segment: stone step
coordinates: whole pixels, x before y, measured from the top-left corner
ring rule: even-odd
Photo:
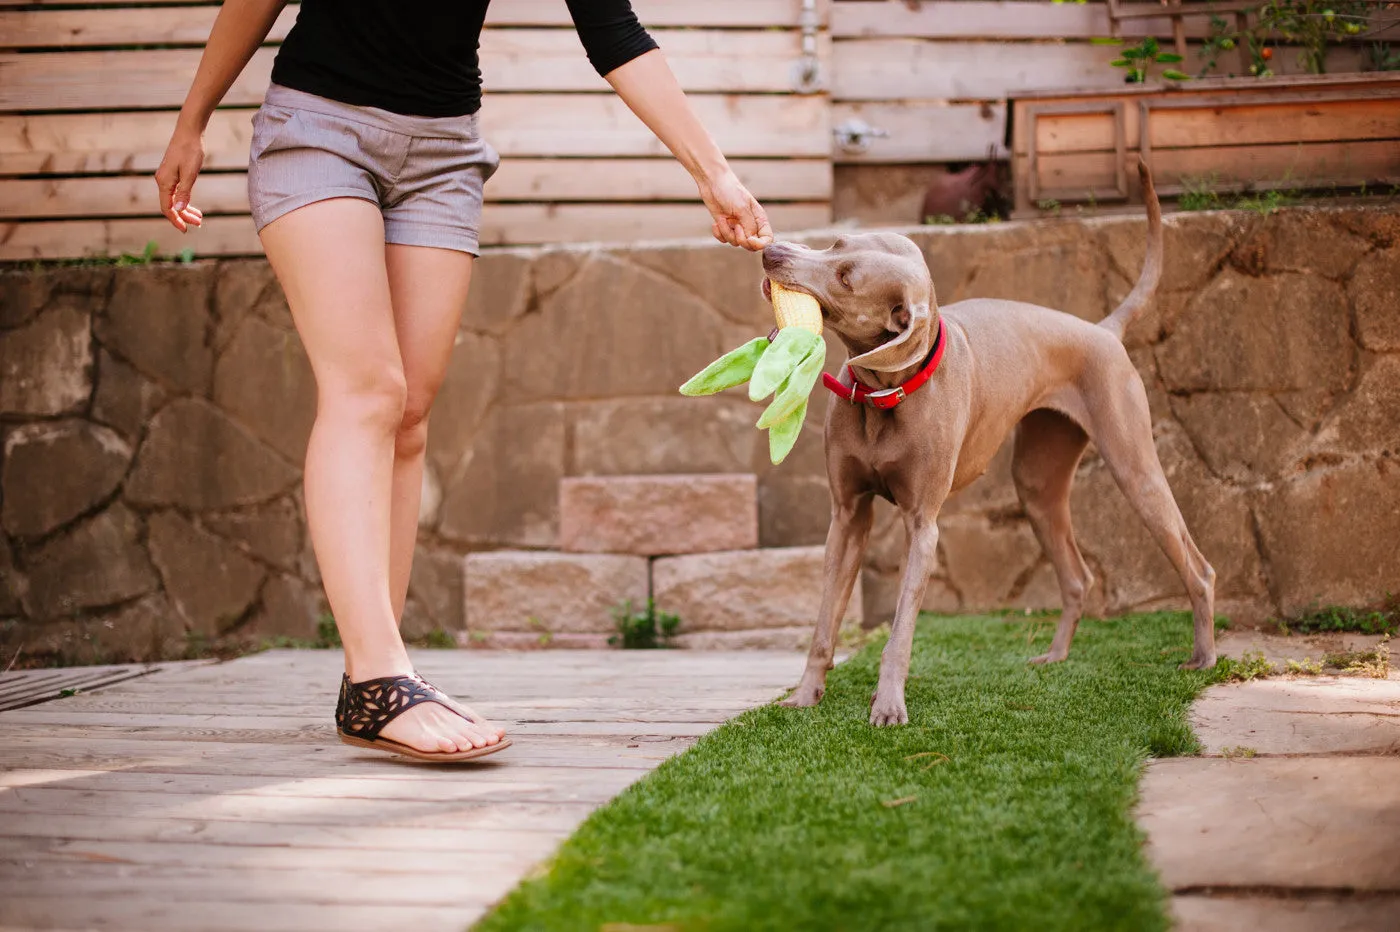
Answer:
[[[644,607],[649,593],[649,561],[641,556],[547,552],[497,551],[468,554],[464,562],[464,609],[469,636],[486,636],[498,632],[593,634],[607,634],[616,630],[612,611],[627,600]]]
[[[682,633],[755,631],[762,629],[814,627],[820,606],[824,579],[824,550],[823,546],[731,551],[658,558],[652,564],[652,591],[658,609],[679,615]],[[858,577],[842,623],[859,624],[863,618],[861,584]]]
[[[560,546],[563,551],[578,553],[614,553],[647,556],[690,554],[751,549],[758,546],[757,481],[753,474],[695,474],[564,478],[560,484]]]

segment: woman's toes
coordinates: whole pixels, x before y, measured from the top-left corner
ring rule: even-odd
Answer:
[[[439,735],[437,739],[438,751],[445,753],[453,753],[460,749],[458,744],[453,738],[446,735]]]

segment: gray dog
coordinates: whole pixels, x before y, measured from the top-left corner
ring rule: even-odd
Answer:
[[[1196,547],[1174,500],[1154,447],[1146,391],[1121,341],[1129,324],[1149,305],[1161,277],[1163,248],[1160,210],[1148,171],[1140,166],[1148,219],[1147,255],[1139,280],[1122,304],[1097,325],[1046,308],[1010,300],[972,299],[939,309],[923,252],[906,237],[885,232],[841,237],[826,251],[778,242],[764,250],[765,295],[772,280],[818,299],[827,328],[838,336],[851,355],[838,380],[827,377],[834,393],[825,424],[826,460],[834,510],[825,552],[825,583],[820,613],[803,678],[785,706],[813,706],[821,700],[832,661],[837,628],[852,591],[872,524],[873,498],[880,495],[898,507],[907,531],[908,549],[892,630],[883,654],[870,720],[876,726],[908,723],[905,690],[916,618],[936,557],[938,511],[947,497],[981,475],[1009,432],[1015,431],[1013,475],[1019,498],[1058,577],[1064,607],[1049,651],[1031,662],[1065,660],[1093,579],[1074,539],[1069,510],[1070,489],[1077,465],[1090,441],[1185,583],[1194,613],[1194,652],[1184,669],[1211,668],[1216,662],[1213,621],[1214,571]]]

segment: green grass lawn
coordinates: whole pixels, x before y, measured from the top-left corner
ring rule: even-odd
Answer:
[[[1068,662],[1039,668],[1024,663],[1048,645],[1054,618],[923,618],[916,638],[908,690],[909,726],[878,730],[866,724],[882,643],[872,644],[832,672],[825,700],[817,709],[759,708],[710,734],[593,815],[538,875],[524,883],[477,927],[482,930],[597,930],[609,924],[657,925],[678,930],[1166,930],[1165,896],[1141,852],[1142,837],[1130,815],[1144,758],[1195,752],[1196,744],[1184,717],[1189,703],[1216,675],[1175,669],[1189,654],[1190,616],[1155,614],[1082,624]]]

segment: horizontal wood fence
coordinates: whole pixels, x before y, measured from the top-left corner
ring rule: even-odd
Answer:
[[[926,163],[971,160],[992,151],[1006,157],[1007,98],[1027,89],[1121,87],[1123,75],[1108,64],[1117,51],[1089,41],[1115,32],[1106,2],[1053,4],[1045,0],[819,0],[805,17],[803,0],[633,0],[636,11],[661,44],[697,110],[782,232],[822,225],[831,219],[833,164]],[[209,216],[205,229],[185,238],[158,217],[152,180],[219,5],[190,0],[0,1],[0,261],[138,251],[154,239],[164,253],[191,247],[200,255],[257,253],[244,190],[251,117],[266,88],[276,47],[294,22],[298,6],[289,5],[207,128],[207,162],[195,198]],[[483,244],[706,236],[710,222],[690,179],[589,66],[561,0],[495,0],[480,52],[488,99],[482,111],[482,129],[505,159],[488,188]],[[1173,24],[1156,3],[1124,4],[1116,27],[1125,38],[1173,38]],[[1209,21],[1193,16],[1180,23],[1192,74]],[[1330,63],[1337,72],[1360,68],[1358,53],[1342,49]],[[1292,52],[1280,51],[1277,71],[1297,70]],[[817,67],[816,85],[803,84],[804,65]]]
[[[207,216],[205,228],[184,237],[159,218],[152,180],[219,7],[209,3],[53,4],[0,0],[0,246],[0,260],[137,252],[153,239],[164,253],[191,247],[200,255],[257,253],[259,245],[247,212],[246,171],[252,114],[265,93],[278,44],[294,23],[298,5],[290,4],[212,119],[206,135],[207,158],[194,197]],[[491,8],[480,54],[487,98],[482,114],[483,133],[504,156],[501,170],[488,186],[482,241],[486,245],[707,235],[711,223],[692,180],[590,67],[562,0],[499,0]],[[653,32],[702,118],[779,228],[795,231],[829,222],[832,187],[828,98],[824,93],[798,93],[804,56],[802,0],[708,0],[704,3],[635,0],[638,15]],[[817,65],[829,69],[829,45],[820,18],[809,18]]]

